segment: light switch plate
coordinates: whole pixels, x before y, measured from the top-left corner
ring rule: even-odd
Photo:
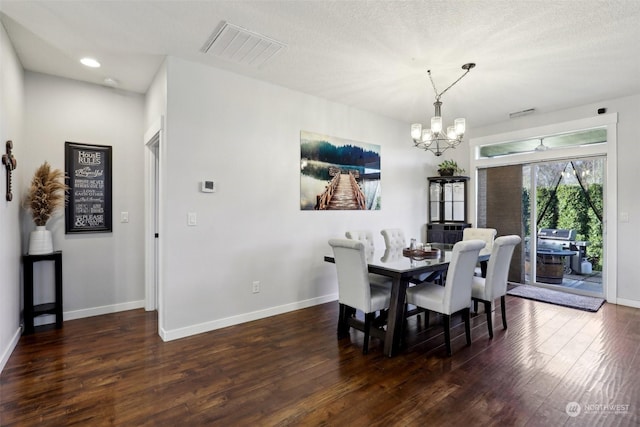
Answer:
[[[121,212],[120,221],[122,223],[128,223],[129,221],[129,213],[127,212]]]
[[[188,223],[187,221],[188,226],[196,226],[197,224],[197,213],[193,212],[189,212],[188,215]]]

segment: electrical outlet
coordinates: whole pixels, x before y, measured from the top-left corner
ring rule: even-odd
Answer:
[[[252,286],[252,292],[255,293],[259,293],[260,291],[260,282],[258,281],[253,281]]]

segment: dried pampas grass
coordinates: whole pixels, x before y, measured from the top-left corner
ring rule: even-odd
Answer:
[[[30,211],[36,226],[44,226],[49,219],[56,210],[64,205],[66,201],[68,188],[64,181],[65,175],[60,169],[52,169],[46,161],[36,171],[29,188],[25,202],[26,209]]]

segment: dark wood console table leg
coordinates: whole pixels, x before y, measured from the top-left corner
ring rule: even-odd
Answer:
[[[62,255],[61,252],[55,261],[55,306],[56,328],[62,328],[63,322],[63,303],[62,280]]]
[[[62,328],[63,322],[63,289],[62,266],[62,251],[57,251],[50,254],[36,255],[23,255],[24,273],[24,334],[31,334],[35,332],[34,320],[37,316],[45,314],[54,314],[56,318],[55,323],[56,328]],[[34,263],[40,261],[54,261],[55,267],[55,302],[43,304],[34,305],[34,290],[33,275]]]
[[[34,332],[34,314],[33,307],[34,309],[33,282],[33,259],[25,256],[24,259],[24,328],[24,334],[30,334]]]

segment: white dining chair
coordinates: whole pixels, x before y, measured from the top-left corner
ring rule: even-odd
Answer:
[[[368,354],[369,338],[373,331],[379,339],[384,339],[384,331],[373,327],[376,312],[388,309],[390,302],[390,287],[372,286],[369,281],[368,268],[365,253],[365,247],[363,242],[350,239],[330,239],[329,244],[332,248],[338,276],[339,304],[338,337],[341,338],[348,334],[351,326],[364,332],[363,354]],[[355,310],[361,310],[364,314],[364,325],[355,318]]]
[[[385,244],[385,253],[400,253],[402,256],[402,250],[407,248],[406,239],[403,230],[399,228],[390,228],[388,229],[382,229],[380,233],[383,237]],[[424,274],[412,277],[410,281],[413,284],[422,283],[431,274],[426,273]]]
[[[407,247],[406,240],[403,230],[398,228],[392,228],[388,229],[384,229],[380,232],[383,237],[385,244],[386,250],[392,250],[403,249]]]
[[[364,244],[366,259],[370,261],[375,252],[375,246],[372,232],[368,230],[354,230],[345,232],[345,238],[360,241]],[[373,273],[369,273],[369,279],[372,285],[388,288],[390,289],[390,282],[388,277],[383,276]]]
[[[463,229],[463,240],[481,240],[485,241],[486,245],[482,252],[491,252],[493,243],[496,235],[497,234],[497,230],[493,228],[475,228],[472,227]],[[478,264],[473,272],[477,276],[483,276],[482,267]]]
[[[369,230],[352,230],[345,232],[345,237],[349,239],[357,240],[363,242],[365,246],[365,251],[367,255],[371,255],[375,250],[375,246],[372,232]]]
[[[485,242],[481,240],[459,241],[454,245],[444,287],[434,283],[425,283],[407,288],[406,294],[408,303],[428,311],[432,311],[443,314],[445,343],[447,355],[451,356],[450,317],[455,314],[461,312],[464,320],[467,345],[471,345],[470,318],[471,292],[473,273],[481,249],[485,247]]]
[[[463,240],[483,240],[486,245],[484,249],[491,251],[492,247],[495,237],[497,233],[497,230],[493,228],[478,228],[471,227],[463,229]]]
[[[507,283],[510,264],[515,247],[521,242],[521,238],[516,235],[500,236],[493,242],[493,246],[488,263],[486,278],[478,277],[473,277],[472,288],[472,297],[474,304],[474,311],[477,312],[478,302],[483,302],[487,318],[487,324],[490,338],[493,338],[492,313],[492,304],[499,296],[501,299],[501,311],[503,324],[503,328],[507,329],[505,296],[507,291]]]

